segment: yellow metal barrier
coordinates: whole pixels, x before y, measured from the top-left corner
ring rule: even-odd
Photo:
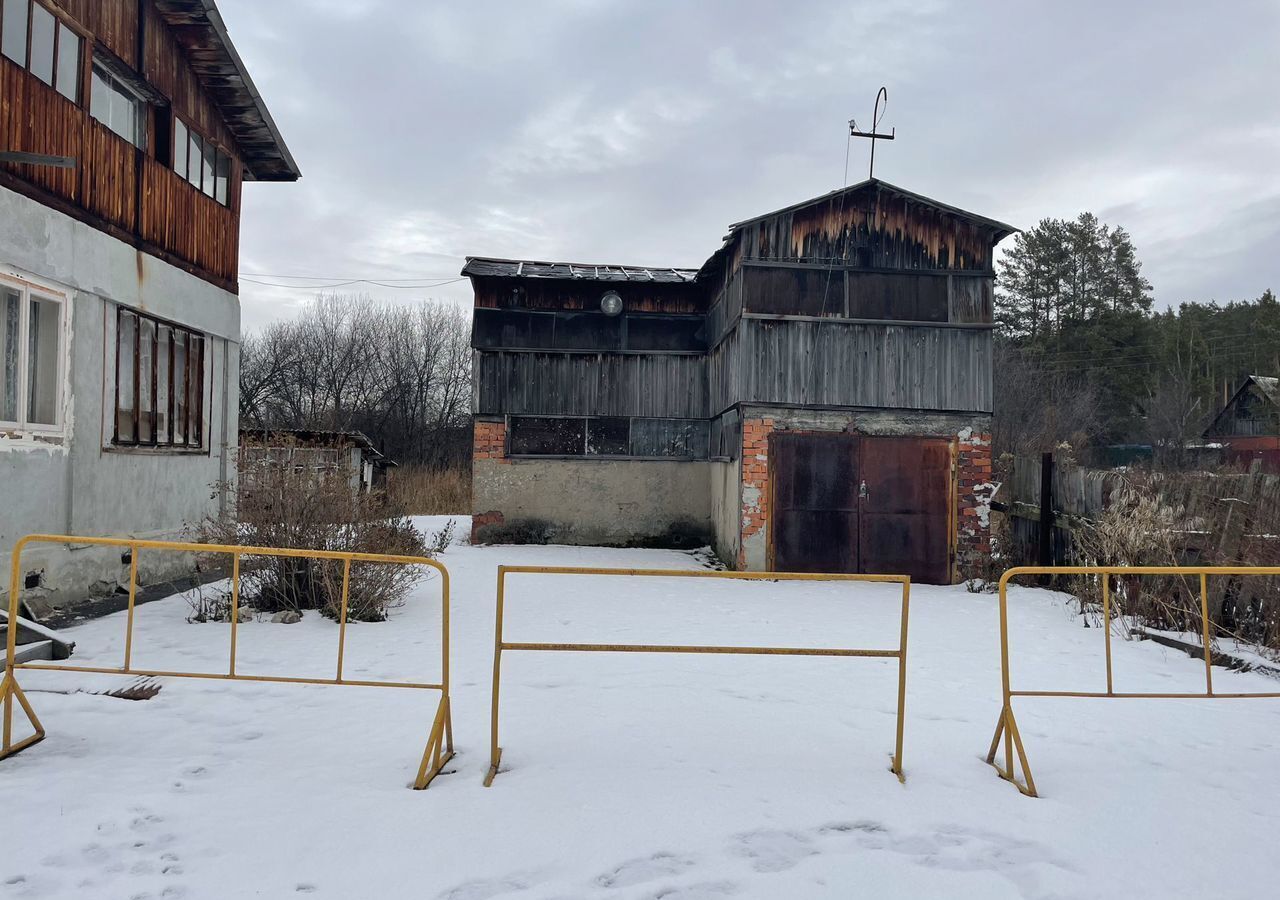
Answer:
[[[1005,572],[999,581],[999,602],[1003,705],[986,761],[995,767],[1000,777],[1012,783],[1026,796],[1038,796],[1012,708],[1013,697],[1049,697],[1147,699],[1213,699],[1280,698],[1280,692],[1220,693],[1213,689],[1210,622],[1208,610],[1208,576],[1280,575],[1280,567],[1199,567],[1155,566],[1067,567],[1016,567]],[[1106,691],[1035,691],[1011,689],[1009,643],[1007,586],[1010,579],[1027,575],[1096,575],[1102,577],[1102,602]],[[1199,578],[1206,688],[1205,692],[1115,692],[1113,681],[1111,639],[1111,605],[1110,578],[1114,575],[1164,575],[1195,576]],[[1004,740],[1004,766],[997,763],[996,758],[1002,736]],[[1024,778],[1020,783],[1014,768],[1015,751]]]
[[[625,652],[892,658],[898,659],[898,679],[896,739],[891,770],[904,782],[902,763],[910,578],[903,575],[826,574],[737,572],[725,571],[524,566],[499,566],[497,580],[495,643],[491,711],[491,764],[484,781],[486,788],[491,785],[498,772],[502,752],[498,737],[500,681],[502,652],[506,650],[533,651]],[[896,650],[782,647],[553,643],[508,642],[503,637],[506,576],[510,574],[707,578],[752,581],[842,581],[895,583],[901,585],[900,640]]]
[[[433,558],[334,551],[56,535],[30,535],[19,540],[13,549],[9,598],[9,622],[4,675],[0,683],[0,699],[3,703],[3,732],[0,744],[0,760],[41,741],[46,733],[15,676],[18,669],[297,684],[333,685],[438,690],[441,694],[413,788],[424,789],[454,754],[449,689],[449,636],[450,586],[448,569]],[[123,547],[130,549],[130,573],[123,666],[116,668],[15,661],[22,550],[32,543],[50,543]],[[343,571],[336,672],[333,679],[243,674],[237,671],[237,639],[241,556],[290,557],[342,561]],[[139,551],[144,549],[169,550],[201,554],[229,554],[232,558],[229,665],[226,673],[209,673],[139,669],[131,666]],[[438,571],[442,578],[442,633],[441,680],[437,683],[425,683],[345,679],[343,673],[350,571],[352,562],[427,566]],[[13,710],[15,699],[27,716],[35,733],[14,743],[12,739]]]

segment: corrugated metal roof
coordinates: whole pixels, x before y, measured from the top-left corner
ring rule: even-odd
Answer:
[[[473,257],[467,257],[461,274],[465,276],[560,279],[611,282],[647,282],[688,283],[695,280],[698,269],[607,264],[593,264]]]

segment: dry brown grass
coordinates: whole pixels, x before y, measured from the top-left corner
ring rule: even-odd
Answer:
[[[471,511],[471,479],[469,471],[461,468],[445,469],[411,466],[392,469],[388,474],[387,489],[388,496],[396,508],[412,515],[468,515]]]

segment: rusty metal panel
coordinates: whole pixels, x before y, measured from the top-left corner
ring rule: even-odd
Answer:
[[[857,487],[859,437],[844,433],[825,434],[775,432],[770,436],[769,453],[773,490],[772,506],[773,570],[786,572],[854,573],[858,571],[859,524]]]
[[[867,437],[861,443],[859,558],[862,572],[878,574],[906,574],[918,582],[940,584],[950,582],[950,552],[951,456],[947,440],[906,437]]]

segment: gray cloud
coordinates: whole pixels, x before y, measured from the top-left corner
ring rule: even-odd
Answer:
[[[1274,248],[1280,245],[1280,115],[1277,111],[1274,48],[1280,41],[1280,8],[1262,0],[1215,8],[1204,4],[887,2],[711,2],[575,0],[450,3],[379,0],[219,0],[224,18],[305,174],[297,185],[245,185],[242,253],[244,273],[435,279],[454,276],[466,253],[645,264],[698,265],[715,249],[727,223],[838,187],[844,174],[846,119],[869,125],[875,90],[886,83],[891,101],[883,126],[896,126],[899,139],[877,150],[877,174],[911,189],[1022,226],[1088,209],[1132,232],[1161,305],[1196,299],[1244,299],[1278,285]],[[310,294],[244,282],[245,327],[291,314]],[[360,289],[395,300],[435,297],[467,303],[470,289],[463,283],[413,290]],[[864,178],[867,146],[853,144],[848,177]]]

